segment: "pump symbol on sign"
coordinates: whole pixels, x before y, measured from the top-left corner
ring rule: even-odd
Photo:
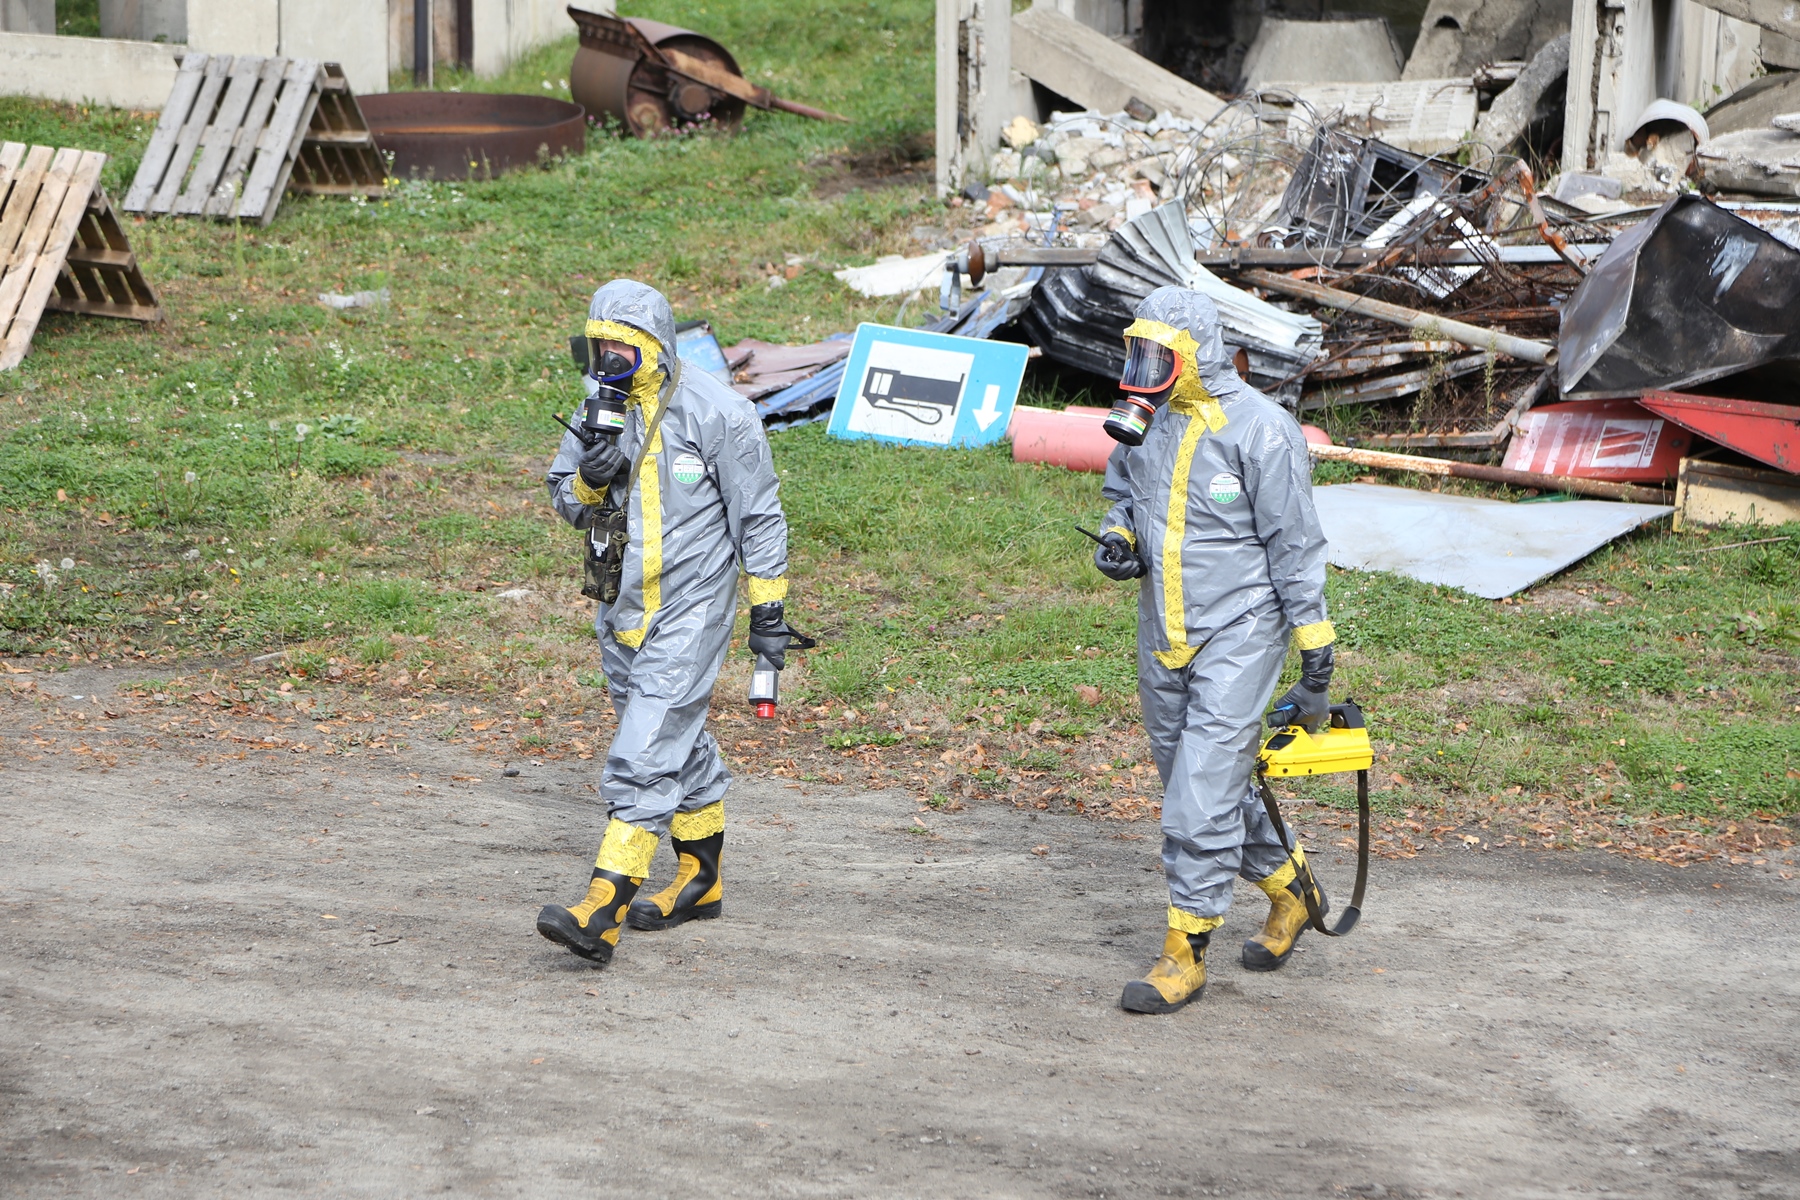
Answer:
[[[975,360],[971,354],[876,340],[871,346],[860,386],[856,390],[848,427],[856,432],[948,445],[952,439],[958,410]]]
[[[954,408],[964,381],[962,377],[952,380],[904,374],[890,370],[871,368],[865,378],[862,397],[871,407],[899,412],[922,424],[930,426],[939,424]]]

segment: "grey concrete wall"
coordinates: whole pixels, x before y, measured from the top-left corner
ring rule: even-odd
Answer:
[[[0,31],[22,33],[55,34],[55,0],[0,0]]]
[[[186,48],[142,41],[0,32],[0,92],[72,103],[88,102],[137,110],[160,110],[177,74],[177,55]]]
[[[279,53],[288,57],[303,57],[340,63],[355,93],[367,95],[388,91],[388,35],[386,7],[382,0],[280,0],[278,32]]]
[[[188,0],[99,0],[99,14],[101,37],[181,43],[187,42],[187,14]]]

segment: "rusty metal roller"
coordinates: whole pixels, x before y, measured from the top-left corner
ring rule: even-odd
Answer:
[[[645,137],[704,122],[728,128],[739,125],[747,106],[790,112],[815,119],[845,121],[842,116],[784,100],[745,79],[733,56],[721,44],[693,31],[642,18],[623,18],[570,7],[566,9],[579,29],[579,45],[570,70],[571,97],[591,115],[612,114],[635,136]]]

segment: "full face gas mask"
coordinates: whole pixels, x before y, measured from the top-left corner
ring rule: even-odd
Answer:
[[[1128,446],[1141,445],[1157,409],[1167,402],[1182,368],[1183,358],[1175,350],[1144,337],[1128,336],[1126,340],[1127,355],[1119,386],[1121,392],[1104,421],[1105,431],[1116,440]]]
[[[602,436],[617,437],[625,428],[626,401],[630,393],[631,380],[641,364],[641,353],[633,347],[626,354],[610,348],[602,350],[599,339],[589,339],[589,371],[585,378],[588,393],[581,411],[579,424],[584,440]]]

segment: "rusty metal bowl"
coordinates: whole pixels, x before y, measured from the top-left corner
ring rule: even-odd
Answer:
[[[440,179],[489,178],[510,169],[538,164],[542,157],[582,152],[585,145],[585,112],[579,104],[531,95],[430,92],[402,92],[357,97],[378,148],[394,155],[393,174],[401,179],[416,176]]]
[[[603,20],[570,8],[582,37],[570,69],[570,94],[593,115],[609,114],[621,121],[634,136],[647,137],[699,124],[733,128],[741,123],[746,107],[744,101],[695,81],[672,76],[653,63],[645,61],[636,43],[614,37]],[[722,45],[700,33],[635,16],[624,20],[658,49],[672,49],[738,77],[742,73],[734,57]]]

